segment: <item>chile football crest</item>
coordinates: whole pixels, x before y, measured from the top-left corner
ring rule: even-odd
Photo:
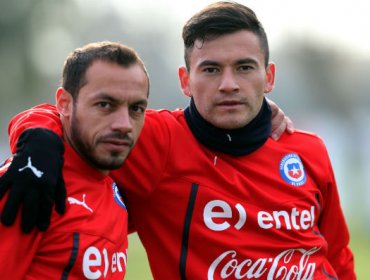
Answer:
[[[122,207],[122,208],[127,210],[127,209],[124,203],[121,195],[117,186],[115,182],[113,182],[112,186],[114,198],[117,203],[118,203],[118,205]]]
[[[280,163],[280,173],[285,182],[286,182],[291,185],[295,186],[299,186],[303,185],[306,181],[306,176],[304,168],[301,160],[299,156],[296,154],[291,153],[284,156]]]

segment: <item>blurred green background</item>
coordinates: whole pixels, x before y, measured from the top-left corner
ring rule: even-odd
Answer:
[[[370,78],[370,2],[362,0],[325,0],[298,1],[292,0],[246,0],[239,1],[251,7],[263,23],[270,41],[271,58],[277,65],[276,87],[269,97],[278,103],[294,121],[295,127],[316,132],[324,139],[333,163],[343,207],[351,232],[351,245],[355,254],[356,269],[360,280],[370,280]],[[177,76],[177,67],[183,64],[183,51],[181,37],[182,26],[189,17],[207,4],[215,1],[208,0],[158,0],[154,1],[146,0],[125,1],[119,0],[70,0],[58,1],[54,0],[12,1],[0,0],[0,83],[1,87],[0,102],[0,161],[10,156],[7,139],[7,125],[12,115],[40,103],[54,103],[54,93],[59,84],[60,72],[65,57],[73,49],[89,42],[105,40],[118,41],[136,49],[146,63],[151,80],[150,107],[173,109],[186,106],[188,101],[181,93]],[[150,279],[145,256],[136,235],[130,237],[128,279]]]

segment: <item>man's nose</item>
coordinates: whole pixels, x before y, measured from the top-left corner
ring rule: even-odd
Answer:
[[[228,93],[232,93],[239,90],[239,85],[236,78],[234,71],[230,69],[226,69],[222,72],[221,79],[219,86],[219,90],[222,92]]]
[[[118,110],[113,114],[112,119],[111,128],[116,131],[119,131],[127,133],[128,132],[132,131],[132,125],[129,112],[129,109],[125,107]]]

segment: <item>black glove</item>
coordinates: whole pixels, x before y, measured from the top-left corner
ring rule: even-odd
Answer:
[[[30,232],[36,225],[39,230],[44,231],[48,228],[53,207],[54,201],[56,211],[60,214],[64,213],[65,209],[66,191],[62,174],[64,147],[63,143],[60,137],[50,130],[41,128],[32,128],[24,131],[18,139],[16,152],[8,169],[0,179],[0,199],[10,189],[8,197],[1,215],[1,221],[4,225],[11,226],[14,222],[19,208],[23,203],[21,228],[25,233]]]

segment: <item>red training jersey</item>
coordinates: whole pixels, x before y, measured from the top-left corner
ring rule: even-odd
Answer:
[[[268,140],[261,148],[245,156],[233,156],[213,151],[198,142],[192,134],[187,124],[182,110],[174,111],[148,111],[146,115],[144,127],[137,143],[123,167],[110,173],[124,192],[131,218],[147,252],[153,277],[160,280],[169,279],[213,280],[230,279],[313,279],[317,280],[330,279],[350,280],[355,279],[353,256],[349,246],[349,232],[340,204],[339,196],[329,156],[322,140],[314,134],[298,131],[292,135],[284,134],[279,141]],[[42,105],[15,117],[10,126],[11,143],[14,147],[16,139],[26,126],[45,126],[56,131],[61,130],[57,112],[48,105]],[[54,112],[54,121],[32,111],[42,112],[44,107]]]
[[[127,255],[127,210],[121,199],[116,185],[110,177],[104,175],[84,162],[67,143],[65,146],[65,158],[63,173],[67,191],[67,199],[66,212],[62,217],[54,211],[52,215],[51,224],[46,232],[41,232],[35,229],[30,234],[25,234],[21,231],[20,224],[21,216],[17,216],[15,226],[9,227],[0,224],[0,271],[1,279],[116,279],[123,280],[126,271]],[[30,167],[37,173],[37,166],[33,166],[31,157],[25,165],[24,173]],[[5,196],[0,202],[0,208],[3,209],[6,200]],[[0,169],[1,175],[6,171],[7,165]]]

